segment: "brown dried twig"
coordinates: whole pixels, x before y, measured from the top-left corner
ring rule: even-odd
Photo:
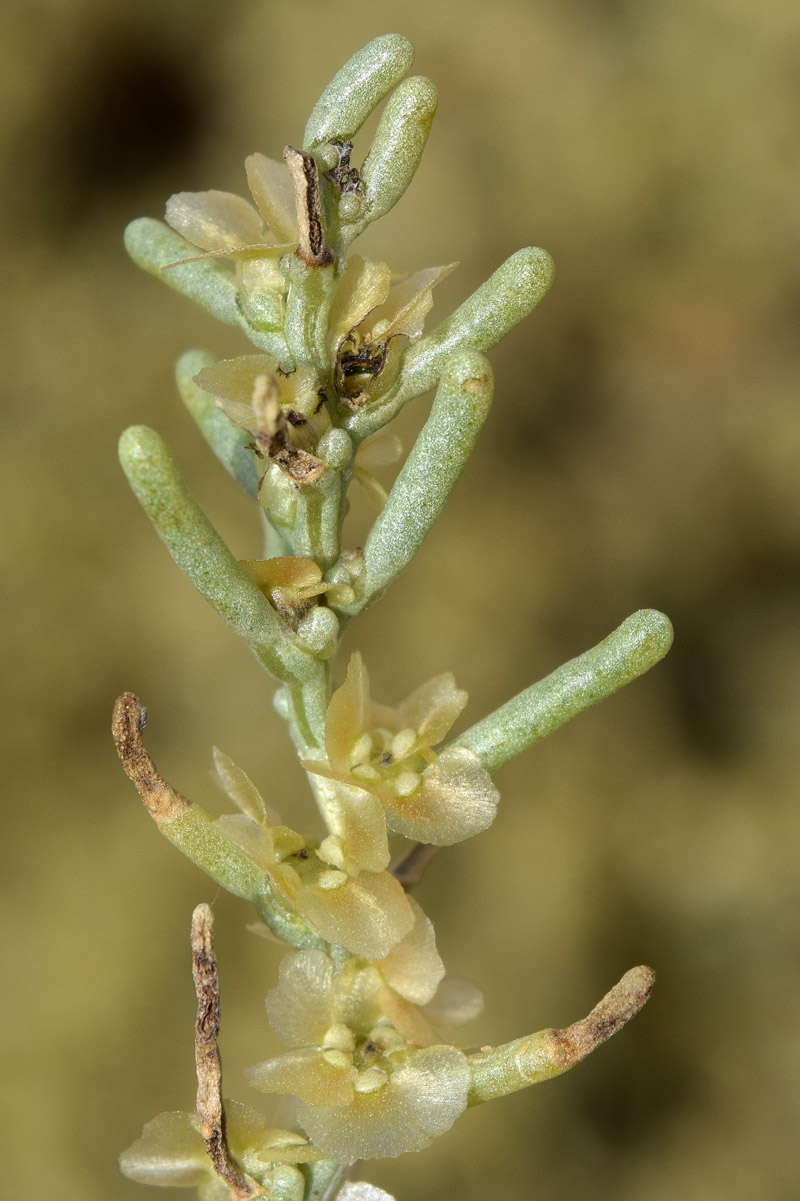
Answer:
[[[218,1044],[219,1023],[219,990],[217,968],[212,939],[213,915],[208,904],[199,904],[193,912],[191,934],[193,975],[198,1004],[195,1032],[195,1057],[198,1086],[196,1107],[206,1148],[216,1173],[226,1184],[233,1201],[246,1201],[264,1194],[264,1190],[242,1171],[231,1155],[227,1140],[225,1111],[222,1096],[222,1067]]]

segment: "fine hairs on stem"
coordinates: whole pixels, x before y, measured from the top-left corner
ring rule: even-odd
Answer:
[[[335,662],[343,628],[380,598],[421,547],[458,479],[491,407],[494,377],[485,353],[537,305],[552,283],[553,265],[543,249],[520,249],[433,331],[423,331],[434,288],[454,267],[445,264],[398,277],[388,264],[349,252],[353,241],[402,197],[418,166],[437,106],[436,88],[426,77],[409,75],[414,51],[405,37],[386,34],[357,51],[324,89],[308,121],[301,146],[286,146],[274,160],[254,152],[244,164],[251,200],[217,190],[173,195],[166,205],[166,222],[140,218],[125,231],[126,247],[137,264],[248,337],[253,351],[221,362],[204,351],[187,352],[177,363],[177,389],[210,448],[260,513],[266,538],[251,560],[237,561],[184,482],[165,442],[149,427],[132,427],[120,438],[120,460],[132,490],[175,562],[278,684],[276,699],[318,807],[322,837],[309,837],[285,824],[243,769],[215,748],[215,779],[236,810],[216,820],[161,777],[144,745],[146,710],[132,692],[121,695],[114,708],[113,734],[123,767],[161,833],[217,884],[254,905],[266,933],[287,946],[266,1012],[284,1053],[249,1067],[245,1078],[258,1091],[296,1098],[291,1129],[273,1129],[259,1109],[223,1098],[218,980],[209,905],[197,906],[191,924],[192,965],[198,1004],[195,1040],[198,1092],[194,1110],[159,1114],[120,1160],[124,1174],[145,1184],[196,1186],[201,1201],[334,1201],[387,1201],[381,1188],[348,1179],[361,1161],[422,1150],[471,1107],[565,1072],[620,1029],[648,1000],[655,974],[634,966],[583,1019],[472,1052],[458,1045],[456,1028],[476,1016],[483,1002],[475,986],[446,976],[431,921],[411,894],[437,850],[488,830],[500,800],[491,774],[534,743],[655,665],[671,647],[669,619],[651,609],[636,612],[598,644],[527,688],[456,737],[449,736],[468,699],[449,673],[433,677],[393,707],[372,699],[367,665],[358,651],[343,666]],[[405,405],[435,388],[430,414],[387,494],[370,472],[403,454],[387,427]],[[362,548],[342,541],[352,482],[364,486],[377,511]],[[374,140],[359,159],[352,144],[367,117],[384,103]]]

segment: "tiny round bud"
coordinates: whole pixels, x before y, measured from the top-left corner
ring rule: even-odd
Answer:
[[[341,470],[348,466],[352,459],[354,451],[352,442],[346,431],[340,428],[331,428],[319,441],[316,453],[329,467],[335,470]]]
[[[339,622],[335,613],[324,605],[315,605],[299,624],[297,632],[303,643],[320,659],[325,660],[331,657],[335,651],[338,643],[339,629]]]
[[[350,193],[342,196],[339,203],[339,213],[340,221],[344,224],[352,223],[356,221],[361,214],[363,207],[363,200],[357,195]]]

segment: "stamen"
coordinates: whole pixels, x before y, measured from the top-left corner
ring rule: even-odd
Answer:
[[[335,890],[341,887],[346,883],[348,878],[345,873],[337,870],[323,871],[318,879],[318,886],[323,889],[328,890]]]
[[[353,1084],[354,1090],[358,1093],[370,1093],[376,1091],[384,1086],[388,1080],[388,1074],[380,1068],[375,1067],[371,1067],[358,1074]]]
[[[364,733],[358,739],[351,750],[350,763],[351,767],[355,766],[368,760],[372,753],[373,747],[372,739],[369,733]]]
[[[369,782],[377,782],[380,778],[380,772],[376,768],[366,764],[360,764],[352,769],[352,774],[356,779],[360,779]]]
[[[416,791],[421,782],[421,777],[418,773],[412,772],[402,772],[393,782],[392,787],[395,794],[399,797],[404,797],[409,796]]]
[[[418,736],[416,731],[410,727],[402,730],[393,738],[391,745],[391,752],[393,757],[397,760],[401,760],[407,757],[417,741]]]

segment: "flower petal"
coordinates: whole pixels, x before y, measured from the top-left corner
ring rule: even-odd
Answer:
[[[423,269],[393,287],[384,303],[370,313],[369,325],[375,341],[385,341],[402,333],[413,340],[421,334],[425,319],[433,304],[432,288],[452,272],[459,264],[453,263],[445,266]]]
[[[310,886],[301,887],[296,894],[295,904],[300,913],[313,925],[325,940],[344,947],[352,953],[370,960],[383,959],[413,926],[414,916],[407,896],[399,883],[387,873],[362,872],[357,878],[349,878],[341,887],[331,890]]]
[[[348,772],[350,765],[350,753],[359,736],[367,729],[369,712],[369,680],[366,668],[359,652],[354,652],[349,662],[345,681],[333,694],[327,710],[326,725],[326,748],[331,768],[336,772]]]
[[[344,1107],[349,1105],[353,1097],[352,1079],[356,1074],[352,1066],[340,1066],[327,1063],[319,1049],[308,1048],[289,1052],[244,1070],[245,1077],[252,1086],[264,1092],[286,1094],[320,1107]]]
[[[265,871],[271,872],[277,863],[273,837],[270,828],[258,824],[242,813],[223,815],[212,823],[228,840],[238,847],[255,863]]]
[[[230,799],[237,805],[244,815],[260,825],[280,825],[280,815],[267,807],[259,791],[244,771],[228,756],[216,747],[212,747],[215,773],[218,782]]]
[[[278,242],[297,243],[299,239],[296,215],[295,193],[293,184],[285,163],[270,159],[260,153],[254,153],[245,160],[245,166],[249,188],[261,215]]]
[[[198,1201],[230,1201],[230,1192],[225,1182],[222,1178],[215,1176],[207,1176],[199,1187],[198,1192]]]
[[[443,673],[426,682],[409,695],[398,707],[401,728],[410,727],[417,730],[422,740],[430,746],[435,746],[445,737],[467,703],[468,695],[465,691],[456,687],[455,680],[451,673]]]
[[[227,1134],[231,1151],[247,1171],[251,1170],[250,1164],[257,1169],[268,1163],[295,1163],[308,1162],[321,1158],[321,1153],[310,1145],[305,1137],[297,1132],[272,1128],[263,1114],[250,1106],[227,1098],[225,1104]]]
[[[199,1130],[199,1120],[195,1114],[177,1111],[160,1114],[144,1126],[142,1136],[119,1157],[121,1172],[131,1179],[148,1184],[181,1187],[199,1186],[212,1172],[204,1141]]]
[[[394,1156],[423,1149],[438,1135],[447,1131],[466,1106],[470,1077],[466,1057],[454,1047],[437,1046],[414,1052],[403,1066],[394,1072],[385,1086],[371,1093],[356,1093],[352,1104],[343,1109],[323,1109],[307,1103],[299,1103],[297,1111],[298,1120],[315,1144],[332,1158],[342,1162]]]
[[[329,316],[329,328],[331,332],[331,352],[335,354],[341,339],[362,321],[371,310],[383,304],[390,292],[391,270],[387,264],[378,261],[366,260],[356,254],[348,258],[345,269],[339,281]]]
[[[247,245],[264,241],[263,222],[253,206],[241,197],[224,191],[212,190],[204,192],[183,192],[173,195],[167,203],[165,217],[168,224],[190,242],[206,251],[216,252],[231,250]]]
[[[406,999],[419,1005],[431,1001],[445,974],[445,970],[436,948],[433,925],[415,900],[409,896],[409,902],[416,918],[414,926],[380,963],[380,970],[384,980],[392,989]]]
[[[424,770],[420,786],[406,798],[384,797],[388,827],[412,839],[437,845],[450,845],[474,835],[488,828],[494,819],[499,795],[490,777],[475,754],[460,747],[449,747],[442,752],[434,764]]]
[[[401,439],[394,432],[384,429],[366,438],[359,446],[356,457],[358,466],[368,470],[392,464],[398,461],[401,456],[403,448]]]
[[[441,1043],[441,1034],[437,1031],[424,1014],[423,1010],[405,999],[391,989],[383,988],[380,998],[381,1013],[410,1046],[419,1047],[429,1047]]]
[[[481,990],[469,982],[454,977],[446,976],[441,982],[434,996],[423,1008],[424,1016],[435,1026],[440,1026],[445,1028],[463,1025],[477,1018],[483,1010],[484,1000]]]
[[[388,867],[390,856],[384,811],[380,800],[364,790],[317,774],[314,780],[314,789],[328,829],[340,842],[345,861],[340,865],[346,872],[352,865],[357,871],[380,872]]]
[[[362,1181],[345,1183],[338,1193],[337,1201],[395,1201],[394,1197],[376,1186]]]
[[[267,994],[266,1006],[270,1024],[282,1042],[291,1047],[320,1046],[326,1031],[334,1020],[331,990],[333,975],[333,963],[323,951],[307,950],[288,954],[282,959],[279,970],[279,984]]]
[[[265,354],[239,356],[233,359],[221,360],[202,369],[194,378],[194,382],[205,391],[223,401],[230,401],[246,406],[250,422],[254,422],[255,416],[252,407],[252,401],[256,378],[262,375],[274,375],[278,367],[277,360]],[[235,417],[228,410],[227,404],[222,404],[223,409],[236,421],[242,420],[239,414]]]

